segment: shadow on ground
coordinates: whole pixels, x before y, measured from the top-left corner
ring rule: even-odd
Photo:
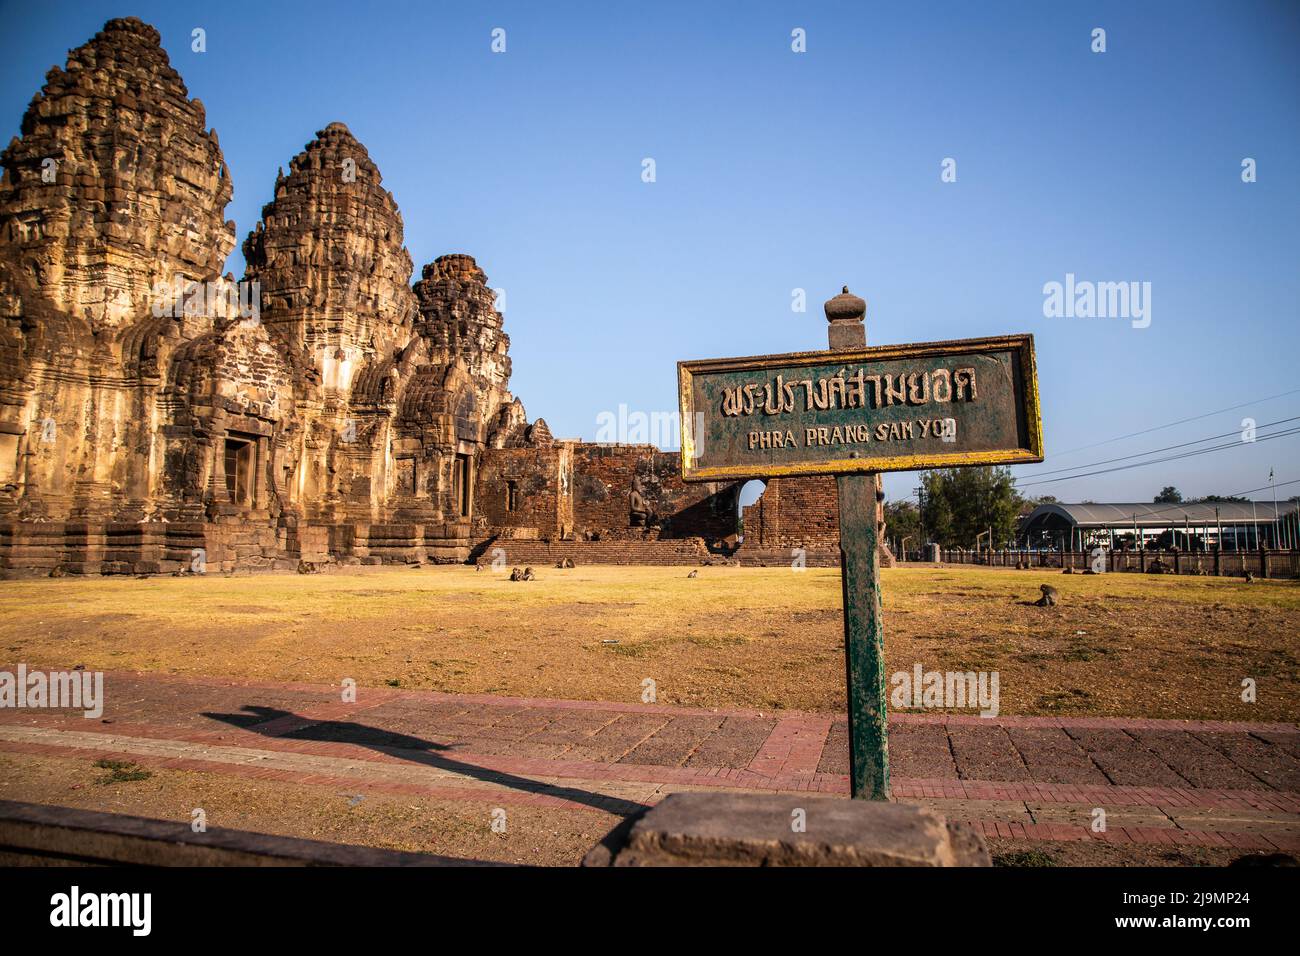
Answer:
[[[637,815],[647,809],[647,805],[572,787],[547,784],[453,759],[445,754],[446,746],[419,738],[357,723],[327,720],[315,721],[280,709],[246,704],[238,714],[202,713],[207,718],[272,738],[353,744],[415,763],[452,772],[484,782],[528,793],[559,798],[621,816]],[[300,721],[306,725],[288,730],[286,723]]]

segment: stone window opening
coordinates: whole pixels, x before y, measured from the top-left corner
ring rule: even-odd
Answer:
[[[469,518],[471,508],[470,456],[462,454],[456,454],[453,469],[453,493],[454,505],[457,515],[462,518]]]
[[[400,494],[415,496],[418,491],[418,474],[415,459],[409,458],[397,458],[397,489]]]
[[[506,512],[515,512],[518,507],[518,481],[508,481],[506,489]]]
[[[256,457],[256,445],[253,441],[227,436],[224,447],[225,483],[229,500],[233,503],[247,507],[252,507],[254,498],[254,481]]]

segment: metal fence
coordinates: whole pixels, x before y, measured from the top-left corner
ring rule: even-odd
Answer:
[[[1248,572],[1260,578],[1292,578],[1300,576],[1300,550],[1264,549],[1245,551],[1166,551],[1148,550],[1126,551],[1056,551],[1005,549],[983,550],[943,549],[938,553],[943,564],[1016,568],[1020,566],[1061,569],[1069,567],[1078,572],[1092,569],[1097,561],[1104,561],[1100,568],[1106,572],[1193,574],[1242,577]],[[906,562],[930,561],[929,553],[912,550],[906,554]]]

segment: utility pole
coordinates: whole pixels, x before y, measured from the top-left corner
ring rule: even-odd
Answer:
[[[1272,487],[1274,503],[1275,520],[1273,530],[1273,547],[1276,548],[1280,546],[1278,538],[1280,527],[1278,520],[1278,507],[1274,469],[1270,467],[1270,483]]]

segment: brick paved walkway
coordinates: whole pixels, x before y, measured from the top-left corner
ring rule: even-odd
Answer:
[[[0,752],[133,759],[148,767],[206,771],[335,787],[417,793],[437,798],[630,812],[676,791],[714,787],[848,793],[845,722],[834,715],[513,698],[360,687],[356,704],[341,703],[339,688],[111,672],[105,679],[106,708],[100,721],[58,711],[0,710]],[[1246,849],[1300,851],[1300,729],[1294,725],[1079,718],[997,718],[904,714],[891,717],[890,740],[894,799],[923,803],[976,824],[990,837],[1231,846]],[[1094,833],[1090,825],[1095,807],[1106,810],[1106,831]]]

